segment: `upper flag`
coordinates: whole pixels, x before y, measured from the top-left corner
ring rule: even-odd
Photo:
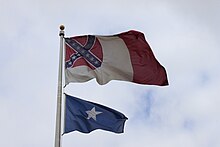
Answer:
[[[125,115],[117,111],[102,105],[96,103],[90,102],[74,97],[67,95],[66,96],[65,121],[64,132],[64,134],[67,133],[77,130],[83,133],[89,133],[94,130],[99,129],[100,129],[117,133],[123,133],[124,131],[124,125],[127,118]]]
[[[164,67],[158,62],[153,53],[145,38],[143,33],[136,31],[130,31],[119,34],[110,36],[100,36],[92,35],[78,36],[69,38],[65,38],[65,45],[66,49],[65,60],[65,84],[72,82],[85,82],[94,78],[96,78],[97,82],[101,85],[108,83],[111,80],[116,80],[129,81],[140,84],[156,85],[163,86],[168,85],[167,75]]]

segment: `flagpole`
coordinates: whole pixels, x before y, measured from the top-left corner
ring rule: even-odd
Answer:
[[[63,74],[62,76],[63,66],[63,47],[64,33],[64,29],[65,29],[64,25],[61,25],[60,28],[59,37],[60,35],[60,49],[59,62],[58,79],[57,100],[57,107],[56,118],[56,122],[55,139],[55,147],[61,147],[61,123],[62,101],[62,78]]]

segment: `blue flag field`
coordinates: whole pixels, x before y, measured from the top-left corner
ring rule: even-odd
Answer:
[[[66,94],[66,100],[65,119],[64,134],[74,131],[78,131],[84,133],[89,133],[94,130],[99,129],[100,129],[116,133],[123,133],[124,131],[124,125],[127,118],[125,115],[117,111],[105,106],[95,103],[83,100]]]

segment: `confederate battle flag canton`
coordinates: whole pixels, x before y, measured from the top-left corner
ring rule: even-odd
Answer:
[[[71,68],[79,66],[87,66],[94,70],[95,69],[101,66],[103,59],[103,54],[101,45],[99,41],[95,36],[91,35],[87,35],[85,36],[78,36],[69,38],[65,38],[66,50],[65,64],[65,68]]]

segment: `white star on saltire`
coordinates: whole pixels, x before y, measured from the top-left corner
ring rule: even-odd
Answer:
[[[85,112],[88,114],[87,120],[88,119],[93,118],[96,122],[96,115],[101,114],[103,112],[99,112],[95,110],[95,107],[94,107],[90,110]]]

